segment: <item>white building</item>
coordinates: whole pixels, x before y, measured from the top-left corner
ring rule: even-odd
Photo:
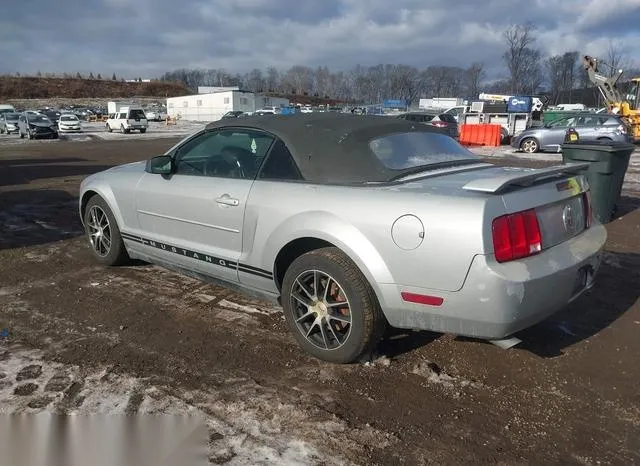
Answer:
[[[206,94],[218,92],[237,90],[240,90],[238,86],[226,86],[228,87],[220,86],[198,86],[198,94]]]
[[[226,112],[233,111],[254,112],[258,109],[269,106],[281,107],[289,105],[288,99],[266,97],[246,91],[236,90],[226,90],[226,91],[167,98],[167,113],[170,118],[179,117],[184,120],[209,122],[219,120]]]

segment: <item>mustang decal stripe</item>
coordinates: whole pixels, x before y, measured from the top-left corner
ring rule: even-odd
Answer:
[[[273,279],[273,274],[265,270],[256,267],[238,263],[235,261],[216,257],[206,253],[198,252],[157,241],[126,233],[121,232],[121,235],[124,239],[136,242],[141,244],[177,254],[194,259],[231,269],[236,269],[240,272],[246,273],[269,279]]]

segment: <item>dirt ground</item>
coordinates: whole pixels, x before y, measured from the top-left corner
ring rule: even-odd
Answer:
[[[302,353],[286,329],[280,311],[270,305],[145,264],[105,269],[92,262],[77,216],[77,194],[80,181],[89,174],[118,164],[158,155],[175,143],[176,139],[136,140],[69,142],[26,141],[0,147],[0,412],[175,413],[198,411],[208,420],[210,462],[237,464],[631,464],[640,463],[640,205],[638,193],[625,191],[618,213],[620,217],[609,224],[605,258],[595,289],[550,319],[518,335],[524,343],[507,351],[485,342],[425,332],[389,334],[374,360],[341,367],[321,362]],[[492,163],[537,166],[554,162],[491,157]]]

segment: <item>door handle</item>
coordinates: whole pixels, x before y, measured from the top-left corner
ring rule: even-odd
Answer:
[[[232,206],[238,206],[240,202],[239,199],[233,198],[232,198],[227,194],[224,195],[216,199],[217,204]]]

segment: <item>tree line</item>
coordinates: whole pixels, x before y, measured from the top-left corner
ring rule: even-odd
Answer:
[[[255,92],[273,92],[297,95],[310,95],[356,102],[379,103],[385,98],[402,99],[414,102],[419,98],[432,97],[461,97],[469,99],[477,99],[479,93],[535,95],[544,93],[549,96],[551,104],[557,103],[558,98],[575,89],[584,89],[592,86],[582,65],[582,55],[577,51],[569,51],[559,55],[545,56],[538,46],[537,31],[532,23],[512,25],[503,32],[504,50],[502,57],[507,73],[503,79],[488,81],[484,62],[475,62],[465,68],[452,66],[432,65],[422,69],[402,64],[380,64],[373,66],[358,65],[348,71],[333,72],[326,66],[312,67],[297,65],[283,71],[270,66],[266,70],[254,69],[246,73],[231,73],[222,68],[202,69],[178,69],[164,73],[159,79],[169,81],[177,81],[194,90],[199,86],[235,86]],[[607,63],[614,69],[627,68],[621,81],[640,74],[640,70],[632,67],[621,43],[610,41],[606,56],[598,58]]]

